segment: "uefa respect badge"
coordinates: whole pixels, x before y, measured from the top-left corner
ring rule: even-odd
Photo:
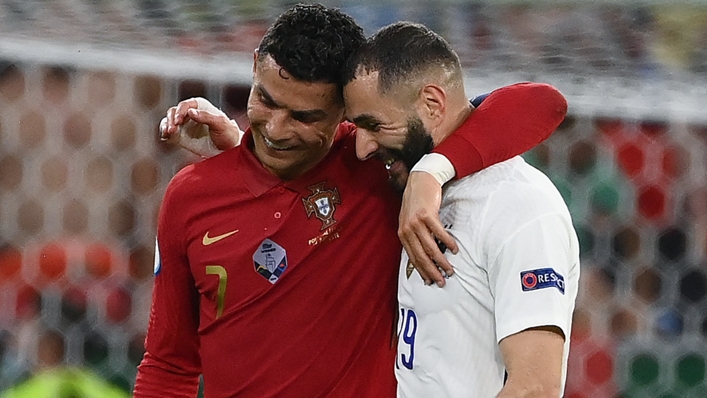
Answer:
[[[526,271],[522,271],[520,275],[522,291],[531,291],[554,287],[563,294],[565,293],[565,286],[564,277],[551,268],[542,268]]]

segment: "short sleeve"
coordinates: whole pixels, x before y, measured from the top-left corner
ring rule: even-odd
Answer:
[[[532,327],[547,326],[558,326],[568,337],[570,333],[571,318],[578,287],[579,269],[578,243],[569,218],[560,213],[550,213],[539,216],[520,226],[497,246],[490,244],[489,249],[495,254],[490,257],[488,272],[491,290],[494,297],[498,341],[508,336]]]

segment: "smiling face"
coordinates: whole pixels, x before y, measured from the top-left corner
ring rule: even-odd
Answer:
[[[296,79],[279,66],[271,56],[267,55],[258,60],[256,55],[253,83],[248,102],[247,112],[252,132],[254,144],[253,152],[266,169],[281,178],[287,180],[295,178],[308,170],[325,157],[333,141],[337,128],[343,117],[344,108],[337,85],[333,83],[305,82]]]
[[[360,73],[344,87],[344,96],[346,107],[346,116],[357,126],[356,147],[357,156],[361,160],[375,158],[385,163],[389,171],[391,182],[395,187],[402,190],[405,186],[410,169],[423,155],[431,151],[433,147],[433,139],[414,107],[406,107],[403,102],[394,100],[395,95],[380,95],[378,88],[378,72],[364,72]]]

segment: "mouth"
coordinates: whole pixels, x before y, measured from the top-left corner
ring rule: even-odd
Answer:
[[[408,173],[407,167],[403,161],[393,158],[384,160],[385,167],[389,174],[389,175],[394,176],[407,175]]]
[[[277,144],[273,142],[266,137],[262,136],[264,142],[268,148],[279,151],[285,151],[290,150],[294,148],[294,146],[285,146]]]
[[[388,173],[388,179],[391,184],[398,190],[402,192],[405,187],[407,179],[409,172],[407,167],[403,161],[394,159],[389,159],[384,162],[385,163],[385,167]]]
[[[396,161],[394,158],[390,158],[386,160],[384,160],[385,168],[388,170],[390,170],[392,166],[395,162]]]
[[[404,161],[398,158],[393,154],[386,151],[379,151],[374,155],[377,160],[383,163],[390,176],[403,174],[407,174],[407,167]]]

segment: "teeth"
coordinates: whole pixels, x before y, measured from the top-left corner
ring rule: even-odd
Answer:
[[[291,146],[287,146],[283,147],[278,146],[271,141],[267,138],[263,136],[264,141],[268,147],[278,150],[286,150],[292,148]]]

